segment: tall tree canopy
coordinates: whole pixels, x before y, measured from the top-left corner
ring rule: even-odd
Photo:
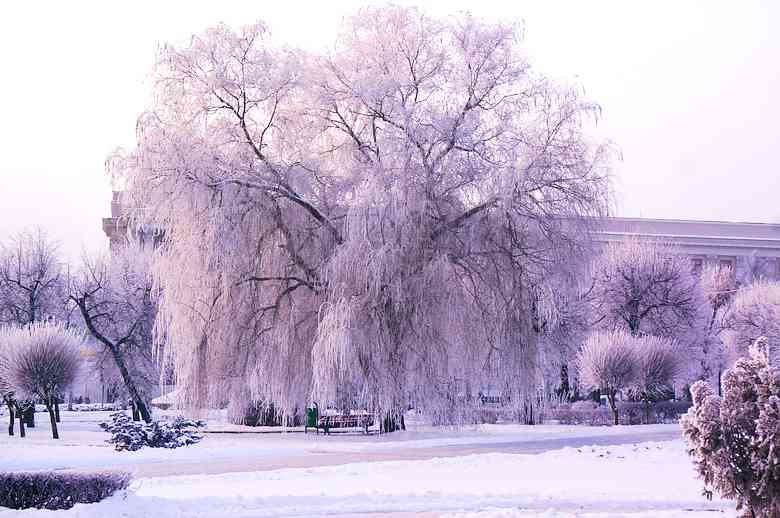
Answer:
[[[434,406],[456,395],[473,394],[486,383],[504,389],[518,402],[528,397],[536,383],[539,339],[556,325],[561,290],[583,244],[581,226],[607,211],[609,147],[589,141],[586,126],[599,109],[575,88],[555,83],[533,71],[520,45],[522,36],[513,25],[489,24],[468,16],[438,20],[412,8],[365,8],[347,21],[330,55],[316,55],[274,45],[262,22],[235,32],[222,25],[208,30],[181,47],[167,45],[160,51],[152,103],[139,119],[137,149],[111,157],[108,168],[122,181],[136,207],[137,223],[165,231],[152,268],[159,300],[157,326],[188,402],[199,405],[254,399],[291,412],[312,400],[395,412],[412,398],[422,407]]]
[[[49,239],[43,229],[34,229],[9,236],[4,242],[0,242],[0,323],[23,325],[53,318],[67,320],[69,316],[66,306],[66,296],[63,292],[63,266],[57,244]]]
[[[672,339],[686,338],[691,343],[700,339],[700,330],[696,327],[702,316],[701,309],[704,303],[704,296],[699,277],[692,272],[689,261],[681,252],[669,244],[652,242],[631,237],[619,242],[609,244],[598,259],[594,261],[594,285],[591,295],[594,305],[594,313],[599,324],[607,328],[628,330],[634,336],[649,335],[666,337]]]

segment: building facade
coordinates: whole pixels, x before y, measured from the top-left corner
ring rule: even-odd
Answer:
[[[603,244],[615,243],[630,237],[652,241],[672,244],[690,258],[693,271],[699,271],[706,266],[723,266],[731,268],[738,282],[744,284],[759,279],[780,280],[780,224],[682,220],[634,218],[606,218],[592,234],[594,241]]]
[[[141,231],[135,228],[130,230],[127,213],[127,206],[124,202],[121,191],[114,191],[112,194],[111,209],[111,216],[102,219],[102,228],[109,240],[109,249],[112,253],[125,248],[132,236],[133,242],[143,248],[149,246],[153,247],[157,245],[161,237],[162,233],[158,232],[149,232]]]
[[[123,216],[122,193],[118,191],[112,192],[111,211],[111,216],[102,219],[102,228],[109,240],[109,247],[110,251],[114,251],[123,246],[127,241],[127,235],[128,228],[127,219]]]
[[[635,218],[612,217],[604,219],[598,227],[591,232],[592,239],[598,244],[604,245],[619,242],[629,237],[671,244],[690,257],[692,270],[699,271],[706,266],[717,265],[730,267],[739,283],[747,283],[760,278],[780,281],[780,224],[686,220]],[[102,219],[103,230],[109,240],[109,246],[112,251],[119,249],[126,244],[129,237],[127,220],[124,215],[121,192],[114,192],[111,205],[111,217]],[[150,239],[142,233],[133,234],[142,244]]]

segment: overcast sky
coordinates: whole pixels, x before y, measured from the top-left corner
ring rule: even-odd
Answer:
[[[589,96],[604,108],[598,132],[618,145],[623,159],[615,164],[617,215],[780,223],[780,30],[780,3],[773,0],[733,2],[589,2],[452,0],[439,2],[396,2],[421,6],[433,13],[445,15],[468,9],[480,17],[522,20],[526,28],[526,45],[536,68],[555,78],[581,83]],[[159,42],[185,42],[189,35],[221,21],[236,27],[261,19],[267,21],[276,40],[312,50],[326,50],[344,16],[368,1],[211,1],[43,2],[29,1],[5,2],[0,12],[0,202],[0,240],[13,232],[35,225],[45,227],[71,257],[108,246],[101,229],[101,218],[109,214],[110,186],[104,172],[104,159],[114,148],[133,146],[135,122],[150,91],[146,82]]]

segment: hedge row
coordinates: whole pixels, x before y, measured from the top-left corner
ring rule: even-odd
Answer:
[[[35,508],[53,510],[68,509],[79,503],[97,503],[117,491],[128,487],[131,478],[129,474],[124,472],[78,473],[50,472],[0,472],[0,507],[15,509]]]
[[[618,402],[619,419],[620,425],[654,424],[663,423],[675,423],[679,421],[680,417],[686,413],[691,404],[687,401],[662,401],[651,404],[649,419],[646,419],[644,403],[638,402]],[[562,405],[546,410],[546,417],[548,421],[556,421],[560,424],[573,425],[606,426],[612,424],[613,420],[611,412],[607,406],[597,406],[590,402],[583,401],[567,405]]]

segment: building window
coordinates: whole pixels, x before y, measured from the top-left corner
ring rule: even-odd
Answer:
[[[693,258],[691,261],[691,269],[692,273],[696,275],[700,275],[702,271],[703,267],[703,259],[699,258]]]
[[[729,269],[731,272],[731,277],[734,278],[735,276],[735,258],[719,258],[718,264],[721,269]]]

